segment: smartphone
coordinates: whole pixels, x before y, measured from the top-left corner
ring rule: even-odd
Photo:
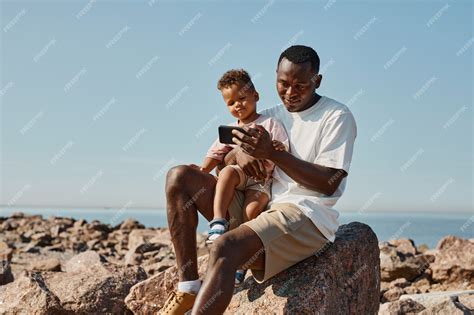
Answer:
[[[232,138],[235,136],[232,134],[232,130],[236,129],[245,134],[247,134],[246,133],[244,129],[240,127],[230,126],[221,125],[218,129],[219,135],[219,141],[224,144],[235,144],[232,140]]]

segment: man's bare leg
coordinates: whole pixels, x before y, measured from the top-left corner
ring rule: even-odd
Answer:
[[[191,314],[222,314],[230,303],[233,294],[234,286],[234,278],[236,270],[240,267],[256,269],[264,269],[264,251],[263,244],[257,234],[251,229],[244,225],[239,226],[239,227],[224,234],[216,240],[212,247],[206,277],[198,295]]]
[[[211,220],[213,215],[213,202],[216,179],[211,175],[200,171],[186,165],[181,165],[170,169],[167,175],[166,184],[167,211],[168,223],[172,241],[175,251],[178,270],[179,281],[189,281],[198,279],[197,257],[196,246],[196,231],[198,223],[198,209],[207,220]]]

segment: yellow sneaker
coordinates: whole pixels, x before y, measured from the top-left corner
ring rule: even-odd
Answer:
[[[187,311],[191,310],[194,304],[196,297],[194,294],[185,292],[172,291],[169,296],[167,300],[162,308],[158,313],[160,315],[184,315]]]

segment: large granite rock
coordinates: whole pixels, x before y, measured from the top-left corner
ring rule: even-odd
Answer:
[[[321,254],[313,256],[299,263],[262,284],[257,284],[249,275],[241,288],[236,291],[227,310],[228,314],[269,314],[273,313],[304,314],[376,314],[379,307],[380,275],[380,267],[378,241],[372,230],[365,224],[355,222],[340,227],[337,233],[336,241]],[[136,314],[148,314],[158,311],[162,306],[171,290],[174,290],[177,282],[177,271],[176,266],[133,286],[125,301],[129,309]],[[207,261],[207,255],[199,258],[199,272],[201,276],[205,273]]]
[[[468,285],[470,289],[474,289],[474,240],[469,240],[463,239],[453,236],[447,236],[440,240],[437,246],[437,251],[435,255],[435,261],[429,266],[432,271],[432,277],[434,281],[446,284],[450,284],[452,288],[459,287],[465,287],[464,284]]]

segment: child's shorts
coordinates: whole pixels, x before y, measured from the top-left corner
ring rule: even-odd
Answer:
[[[270,179],[266,181],[257,181],[252,178],[247,176],[241,168],[237,165],[228,165],[231,167],[236,170],[239,175],[240,179],[239,183],[236,189],[243,191],[250,189],[259,191],[264,193],[268,195],[269,201],[271,198],[271,188],[272,180]]]

